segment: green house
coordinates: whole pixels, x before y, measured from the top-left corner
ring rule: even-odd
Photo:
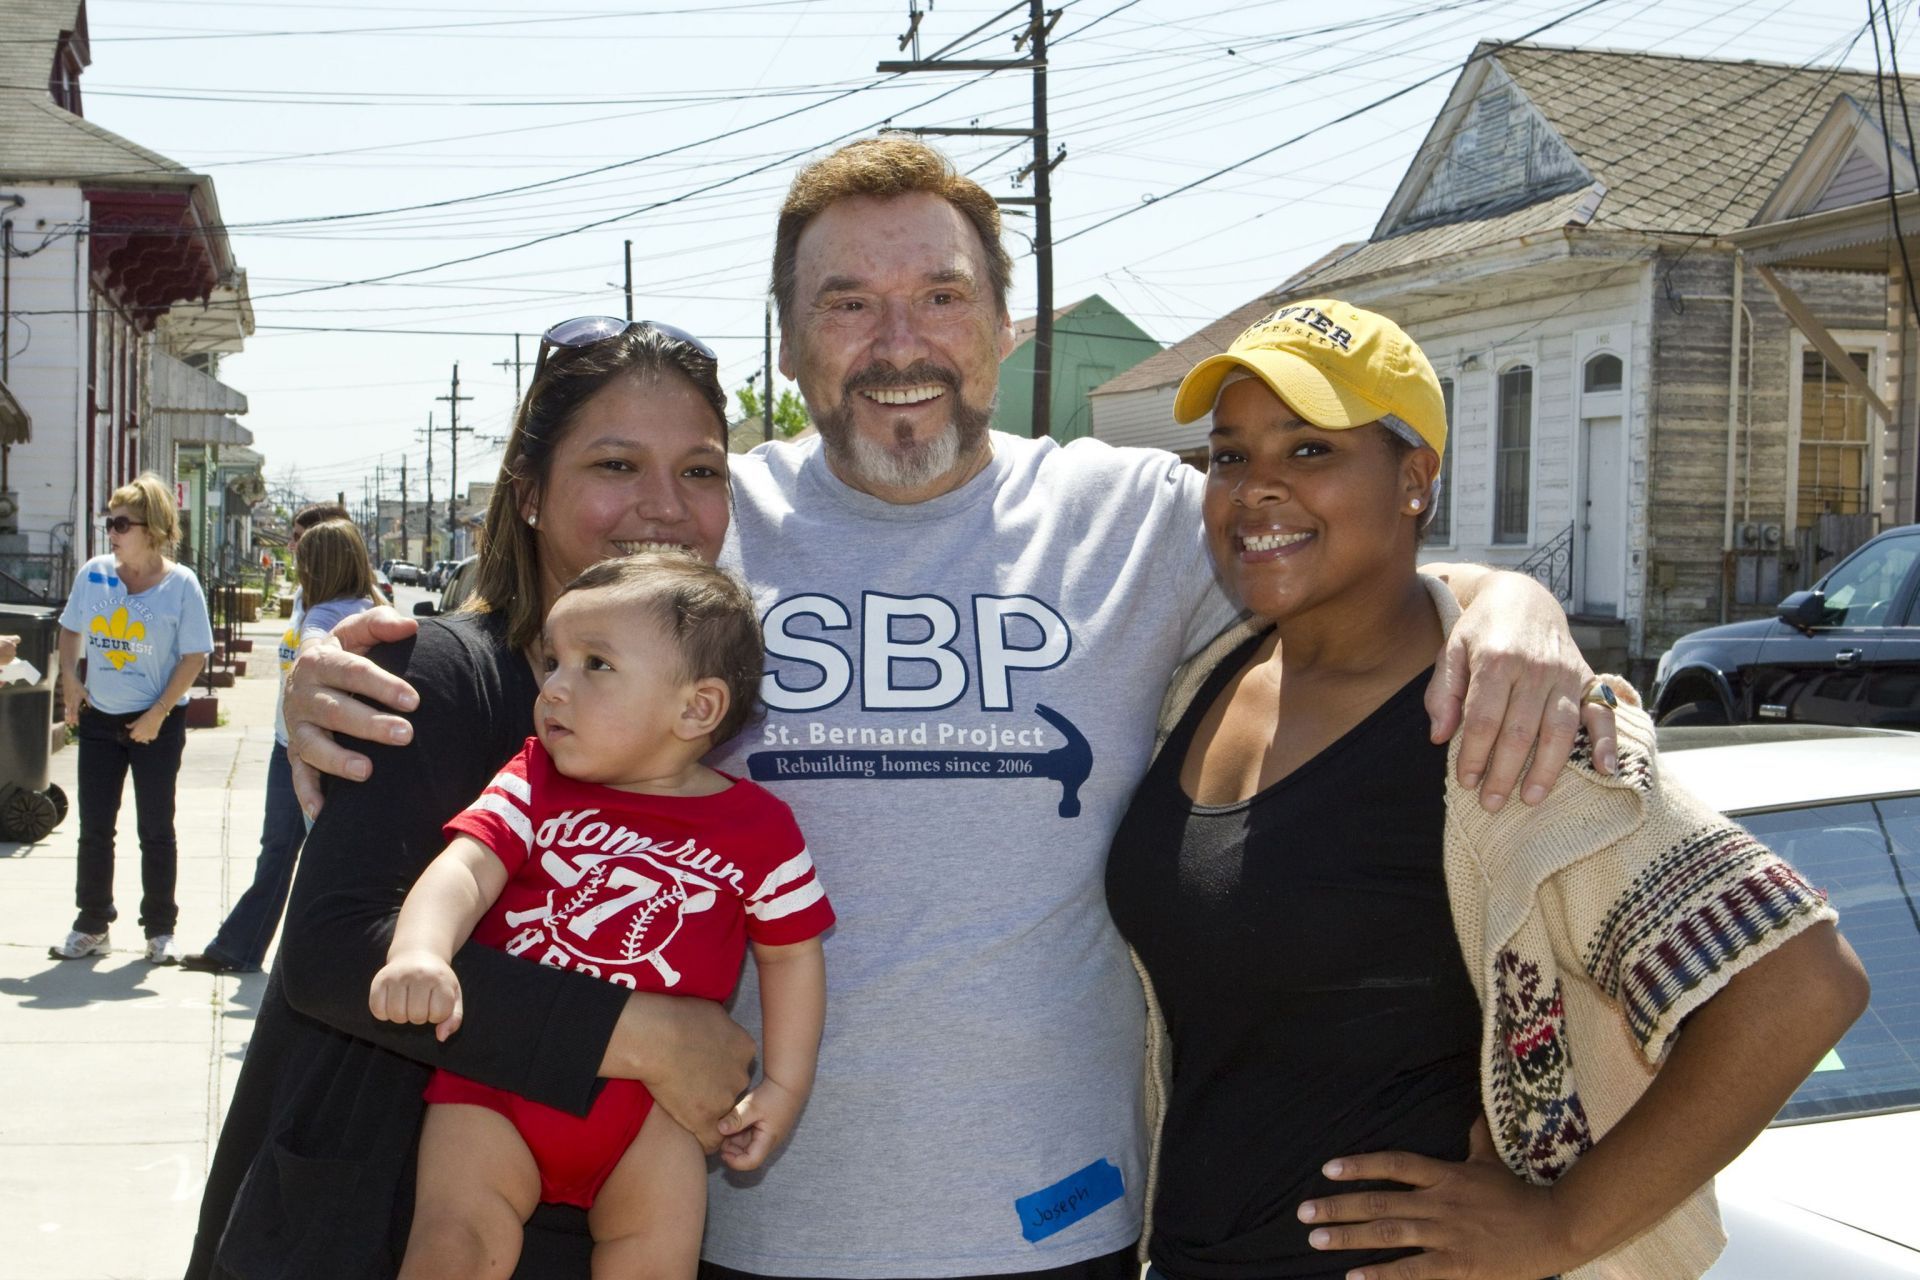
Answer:
[[[1051,435],[1062,442],[1091,434],[1091,413],[1087,392],[1162,350],[1162,345],[1096,293],[1055,311],[1053,328]],[[1035,318],[1028,318],[1015,325],[1016,347],[1001,365],[998,405],[992,423],[994,429],[1031,437]]]

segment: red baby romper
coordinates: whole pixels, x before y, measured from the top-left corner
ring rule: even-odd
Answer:
[[[782,946],[815,937],[832,925],[835,918],[789,808],[764,789],[742,778],[716,794],[695,797],[634,794],[561,776],[537,739],[530,739],[473,804],[445,826],[446,837],[470,836],[484,843],[507,867],[511,879],[472,935],[476,942],[537,962],[580,972],[632,989],[725,1000],[735,989],[747,941]],[[584,1118],[439,1070],[425,1092],[427,1102],[479,1104],[507,1116],[527,1142],[541,1174],[541,1199],[587,1208],[635,1136],[653,1105],[647,1090],[637,1081],[608,1080]]]

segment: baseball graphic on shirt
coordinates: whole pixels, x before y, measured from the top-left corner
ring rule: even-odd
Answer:
[[[641,854],[608,857],[596,862],[575,885],[549,890],[544,928],[550,940],[582,960],[595,965],[630,965],[644,961],[654,966],[666,987],[676,986],[681,978],[664,955],[686,916],[710,910],[716,902],[716,886],[705,879]]]

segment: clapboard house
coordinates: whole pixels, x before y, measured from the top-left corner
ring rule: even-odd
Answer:
[[[1092,433],[1088,392],[1161,350],[1161,344],[1097,293],[1054,310],[1049,435],[1063,443]],[[1013,349],[1001,363],[998,396],[991,425],[993,429],[1029,437],[1033,435],[1033,394],[1037,317],[1027,317],[1016,322]]]
[[[233,416],[246,412],[246,398],[217,380],[220,357],[239,351],[254,325],[244,272],[236,261],[210,178],[85,119],[81,78],[92,57],[85,0],[6,0],[0,40],[0,382],[12,411],[0,415],[0,599],[63,598],[76,565],[107,546],[97,519],[112,491],[146,469],[177,487],[185,533],[181,553],[211,579],[225,561],[243,558],[246,546],[227,556],[225,530],[244,529],[253,483],[222,461],[219,449],[252,441]]]
[[[1775,267],[1752,261],[1738,239],[1780,211],[1783,180],[1800,173],[1791,211],[1886,190],[1887,167],[1861,168],[1884,138],[1858,105],[1876,101],[1873,75],[1612,51],[1483,44],[1464,69],[1368,241],[1344,247],[1092,395],[1096,435],[1188,451],[1203,444],[1205,424],[1172,425],[1171,392],[1182,372],[1283,299],[1334,296],[1396,317],[1425,348],[1442,379],[1452,428],[1443,497],[1425,557],[1523,567],[1551,585],[1576,620],[1576,633],[1595,662],[1646,674],[1660,651],[1689,629],[1768,612],[1779,598],[1883,523],[1913,518],[1914,418],[1895,415],[1901,322],[1885,244],[1842,266],[1784,254]],[[1913,185],[1903,122],[1895,121],[1907,185]],[[1837,111],[1852,149],[1834,161]]]

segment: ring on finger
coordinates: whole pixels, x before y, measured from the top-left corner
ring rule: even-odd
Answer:
[[[1619,699],[1604,676],[1594,676],[1589,679],[1580,699],[1581,703],[1603,706],[1610,710],[1616,710],[1619,705]]]

